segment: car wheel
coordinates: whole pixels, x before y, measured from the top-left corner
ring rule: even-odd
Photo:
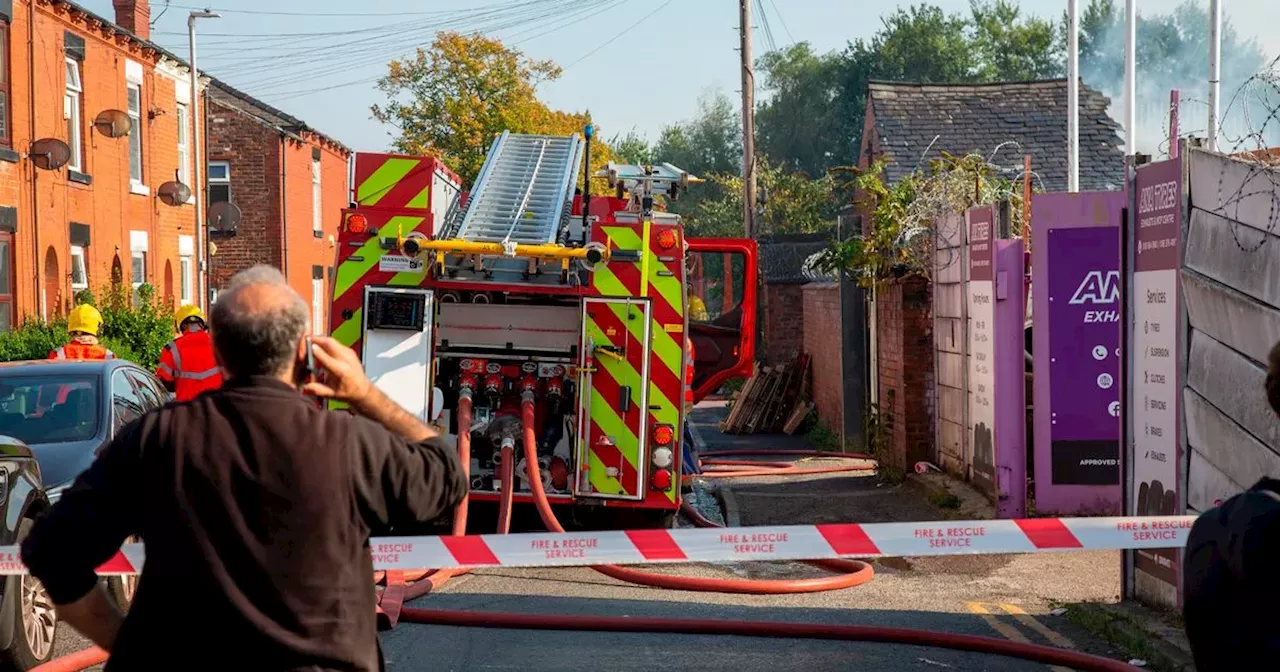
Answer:
[[[131,575],[114,576],[107,579],[107,586],[110,594],[120,609],[127,612],[131,605],[136,593],[139,576],[134,574]],[[138,542],[138,537],[128,537],[124,543],[134,543]]]
[[[18,583],[20,594],[12,603],[17,611],[13,620],[16,630],[13,634],[11,647],[2,653],[7,663],[19,670],[28,670],[46,662],[52,657],[58,622],[55,606],[42,584],[33,576],[24,573]],[[19,527],[18,540],[24,539],[33,524],[29,519],[24,519]]]

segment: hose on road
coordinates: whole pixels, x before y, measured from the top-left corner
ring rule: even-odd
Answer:
[[[400,620],[416,623],[462,627],[693,634],[874,642],[935,647],[1007,656],[1091,672],[1132,672],[1133,668],[1121,662],[1065,649],[985,637],[886,627],[731,621],[710,619],[634,618],[432,610],[403,607],[403,602],[436,590],[450,578],[467,572],[468,568],[411,573],[390,570],[378,577],[387,582],[379,600],[380,625],[391,628]],[[790,594],[836,590],[862,585],[875,577],[872,565],[856,560],[820,560],[807,563],[842,574],[814,579],[782,580],[747,580],[675,576],[610,565],[591,566],[599,573],[624,582],[676,590],[755,594]],[[756,456],[767,455],[871,460],[865,455],[803,451],[736,450],[719,452],[701,462],[714,470],[702,476],[716,478],[867,471],[874,465],[856,465],[801,468],[792,463],[769,463],[720,459],[726,456]],[[522,404],[523,447],[529,485],[537,511],[548,530],[559,533],[566,531],[555,516],[543,487],[538,461],[533,402],[527,399]],[[508,533],[515,487],[513,450],[503,446],[499,533]],[[95,647],[42,665],[32,672],[71,672],[104,662],[107,653]],[[470,469],[470,432],[459,429],[458,448],[464,473]],[[454,516],[453,535],[466,535],[467,501],[465,495]],[[718,527],[686,502],[680,508],[695,524],[704,527]],[[459,428],[470,427],[471,398],[465,396],[458,405]],[[747,469],[729,469],[725,467],[752,467]]]
[[[1081,672],[1134,672],[1135,668],[1119,661],[1065,649],[977,636],[888,627],[701,619],[571,616],[547,614],[522,614],[405,608],[402,620],[413,623],[461,627],[560,630],[587,632],[630,632],[741,636],[796,639],[818,639],[923,646],[1006,656],[1072,668]]]

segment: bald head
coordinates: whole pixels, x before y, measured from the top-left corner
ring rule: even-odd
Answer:
[[[290,373],[297,358],[299,342],[305,335],[309,316],[308,306],[289,285],[279,270],[268,266],[256,266],[235,275],[212,307],[210,318],[210,328],[216,352],[222,366],[233,378],[254,375],[282,376]]]

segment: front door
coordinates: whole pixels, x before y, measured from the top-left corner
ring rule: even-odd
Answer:
[[[646,456],[650,327],[648,300],[632,298],[587,298],[583,304],[582,354],[580,360],[580,422],[577,461],[579,472],[575,491],[578,496],[636,500],[643,499],[647,460]]]

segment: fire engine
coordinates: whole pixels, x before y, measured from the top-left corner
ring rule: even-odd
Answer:
[[[472,501],[528,502],[536,495],[578,511],[631,512],[654,523],[668,524],[679,506],[688,336],[696,354],[692,389],[696,401],[733,377],[750,374],[755,343],[756,247],[751,239],[685,239],[679,216],[662,210],[662,199],[675,199],[701,180],[672,165],[609,165],[591,174],[589,125],[581,135],[553,136],[502,133],[495,138],[471,190],[465,193],[458,177],[436,158],[362,152],[355,156],[351,207],[343,210],[332,287],[331,336],[356,350],[370,379],[390,397],[458,442],[470,475]],[[526,451],[515,448],[520,440],[536,444],[540,488],[531,488]],[[611,189],[598,197],[591,196],[593,178]]]

